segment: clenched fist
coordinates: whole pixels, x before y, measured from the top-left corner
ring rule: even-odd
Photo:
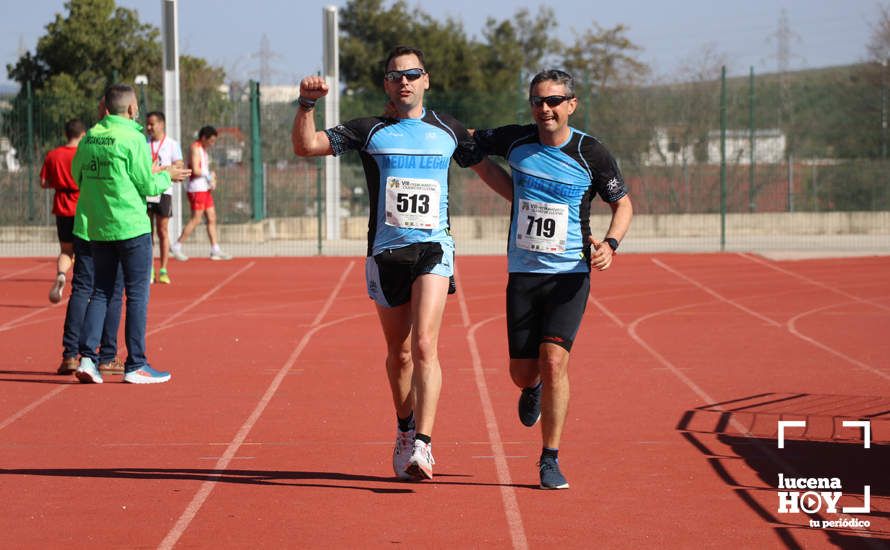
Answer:
[[[328,92],[328,86],[325,81],[325,78],[321,76],[307,76],[300,82],[300,97],[313,101],[325,96]]]

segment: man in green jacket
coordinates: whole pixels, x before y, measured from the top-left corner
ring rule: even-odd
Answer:
[[[125,338],[128,354],[125,364],[124,382],[145,384],[167,382],[171,373],[157,371],[148,364],[145,354],[145,332],[149,291],[149,276],[152,260],[151,225],[146,213],[146,197],[160,194],[171,185],[171,180],[179,181],[189,174],[189,170],[172,166],[158,173],[153,172],[149,151],[140,126],[135,121],[138,115],[138,105],[134,88],[116,83],[106,91],[104,102],[109,114],[86,133],[72,162],[72,173],[81,191],[75,217],[74,235],[90,242],[95,268],[94,288],[87,310],[79,346],[81,361],[75,374],[81,383],[102,383],[96,352],[109,300],[113,296],[115,277],[119,265],[122,269],[127,297],[126,305]]]

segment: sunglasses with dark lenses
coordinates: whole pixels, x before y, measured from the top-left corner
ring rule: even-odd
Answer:
[[[573,96],[554,95],[545,97],[537,96],[530,96],[530,101],[533,106],[540,107],[545,103],[550,107],[556,107],[564,102],[573,98]]]
[[[425,70],[420,68],[414,68],[400,71],[397,70],[389,71],[384,74],[384,79],[391,82],[400,81],[403,75],[409,81],[414,81],[420,78],[425,72]]]

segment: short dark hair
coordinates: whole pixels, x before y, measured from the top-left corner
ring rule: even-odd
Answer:
[[[151,117],[155,117],[160,120],[160,121],[165,123],[166,122],[164,113],[160,111],[150,111],[146,116],[146,121]]]
[[[574,97],[574,79],[570,74],[564,71],[556,69],[549,69],[540,72],[534,76],[529,86],[529,96],[531,96],[536,85],[545,81],[552,81],[565,86],[567,97]]]
[[[395,58],[400,56],[413,54],[419,59],[421,66],[420,68],[425,68],[424,55],[420,49],[408,46],[399,45],[393,48],[389,52],[383,67],[384,73],[388,68],[390,61]]]
[[[211,137],[219,135],[217,131],[213,126],[204,126],[199,130],[198,135],[198,139],[208,139]]]
[[[120,115],[126,113],[127,109],[135,95],[135,91],[133,87],[125,84],[113,84],[107,88],[105,95],[105,106],[109,113],[113,115]],[[132,93],[132,98],[130,96]]]
[[[68,140],[72,140],[80,136],[85,133],[85,127],[83,122],[79,119],[74,119],[69,120],[65,124],[65,135]]]

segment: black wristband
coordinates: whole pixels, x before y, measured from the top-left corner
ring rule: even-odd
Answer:
[[[311,100],[301,96],[298,98],[298,102],[301,107],[306,110],[312,110],[315,106],[317,100]]]
[[[618,245],[619,247],[619,241],[614,238],[609,237],[604,239],[604,243],[605,241],[610,247],[613,251],[617,251]]]

